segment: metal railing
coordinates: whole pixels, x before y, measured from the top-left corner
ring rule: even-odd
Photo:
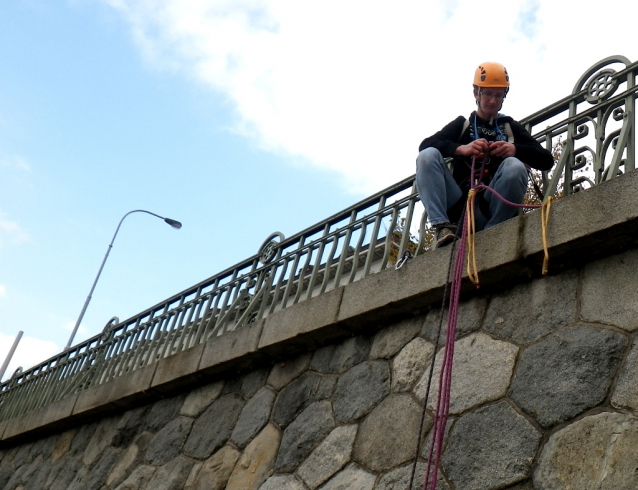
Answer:
[[[277,232],[268,237],[256,255],[122,322],[115,317],[109,321],[102,333],[24,372],[16,372],[11,379],[0,385],[0,421],[6,420],[107,381],[240,327],[262,319],[275,312],[380,271],[393,264],[407,248],[416,256],[431,249],[432,236],[416,192],[414,177],[410,177],[289,238]],[[602,60],[590,68],[578,81],[572,94],[521,121],[535,137],[550,149],[560,148],[558,162],[553,171],[542,176],[545,195],[552,195],[562,184],[564,196],[592,186],[635,168],[634,107],[637,89],[635,82],[638,63],[631,64],[626,58],[615,56]]]

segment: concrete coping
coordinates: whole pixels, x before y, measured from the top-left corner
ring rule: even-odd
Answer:
[[[426,311],[440,302],[445,285],[451,246],[414,258],[397,271],[391,268],[275,313],[262,320],[223,335],[102,384],[60,400],[48,406],[0,423],[0,446],[80,423],[87,418],[133,407],[205,383],[283,359],[364,332],[372,333],[390,322]],[[552,204],[547,232],[550,261],[550,274],[635,247],[638,234],[638,210],[633,204],[638,186],[638,172],[631,172],[586,191],[556,201]],[[496,289],[540,275],[543,255],[541,232],[540,211],[536,210],[508,221],[476,235],[477,260],[482,292]],[[477,294],[475,286],[468,281],[462,288],[466,296]]]

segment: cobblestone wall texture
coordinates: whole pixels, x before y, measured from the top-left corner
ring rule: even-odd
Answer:
[[[420,449],[417,442],[439,314],[436,308],[424,314],[277,363],[203,385],[194,390],[36,440],[0,450],[0,490],[406,490],[413,460],[418,453],[415,488],[421,488],[436,388],[431,390]],[[472,298],[462,303],[452,386],[451,412],[437,489],[444,490],[636,490],[638,484],[638,289],[635,285],[638,251],[630,251],[551,277],[536,279],[500,292]],[[440,367],[440,354],[434,361],[435,377]]]

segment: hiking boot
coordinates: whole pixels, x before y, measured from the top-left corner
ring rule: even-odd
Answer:
[[[443,223],[435,225],[436,231],[436,247],[437,249],[448,245],[454,241],[456,237],[457,226],[446,222],[447,223]]]

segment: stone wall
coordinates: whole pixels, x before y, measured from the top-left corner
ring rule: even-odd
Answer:
[[[439,321],[439,307],[449,248],[413,260],[398,271],[387,271],[279,313],[263,322],[219,338],[196,351],[198,362],[188,362],[193,352],[156,365],[143,386],[131,378],[91,390],[69,402],[0,426],[0,490],[223,490],[406,490],[412,463],[417,455],[416,488],[421,488],[435,393],[430,393],[423,437],[417,454],[418,431]],[[539,243],[535,213],[510,221],[477,236],[482,289],[467,287],[461,307],[454,363],[450,417],[440,471],[439,490],[635,490],[638,486],[638,294],[635,275],[638,265],[638,250],[632,249],[638,227],[638,213],[612,205],[613,199],[632,196],[638,179],[632,174],[555,204],[550,229],[553,276],[538,278]],[[584,198],[598,204],[606,222],[573,224]],[[433,369],[436,380],[442,356],[437,354]]]

